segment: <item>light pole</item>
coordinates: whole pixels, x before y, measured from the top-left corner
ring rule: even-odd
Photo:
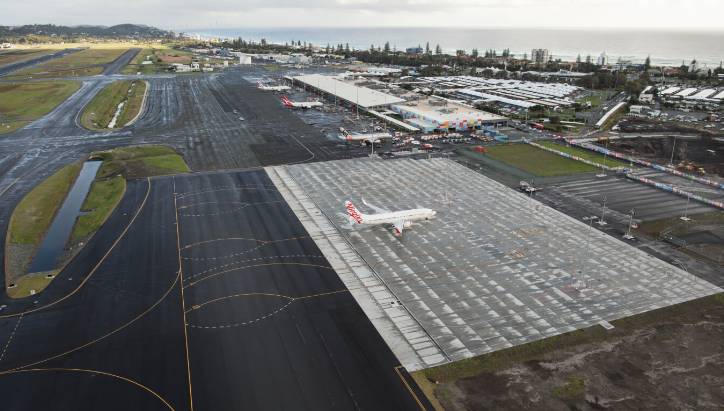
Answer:
[[[607,198],[605,194],[603,197],[602,212],[602,213],[601,217],[597,223],[598,225],[603,226],[607,225],[607,223],[605,221],[606,204]]]
[[[672,149],[671,157],[669,165],[671,167],[673,167],[673,161],[675,152],[676,140],[676,136],[674,136],[674,141]]]
[[[688,209],[690,201],[690,194],[687,194],[687,202],[685,208],[684,213],[680,218],[680,220],[687,222],[691,221],[691,218],[688,217]]]
[[[625,239],[629,240],[633,240],[635,237],[631,235],[631,232],[633,224],[634,209],[631,209],[630,215],[629,218],[628,228],[626,234],[622,237]]]
[[[606,155],[604,152],[604,157],[602,166],[601,167],[601,172],[595,176],[602,178],[602,177],[606,177],[606,170],[605,172],[606,164]],[[606,145],[606,149],[607,149],[608,141],[607,139]]]
[[[531,182],[529,188],[528,186],[528,190],[530,202],[532,205],[532,198],[534,190],[535,185],[534,184],[534,179],[531,179]]]
[[[449,159],[450,153],[446,152],[442,154],[446,159],[447,160],[445,165],[446,167],[446,174],[447,184],[445,184],[444,200],[445,204],[449,207],[451,202],[448,194],[448,190],[450,185],[450,168]]]

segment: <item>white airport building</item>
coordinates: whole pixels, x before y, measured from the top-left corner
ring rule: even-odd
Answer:
[[[405,100],[394,95],[364,87],[345,81],[338,77],[319,74],[311,74],[286,78],[294,83],[302,84],[306,87],[312,88],[336,98],[343,102],[365,109],[369,109],[386,107],[392,104],[404,102]]]
[[[505,125],[509,119],[448,100],[437,98],[430,98],[417,101],[391,105],[390,109],[401,115],[404,120],[426,132],[443,131],[460,131],[487,126],[496,126]]]
[[[357,84],[340,76],[333,76],[317,74],[287,77],[293,84],[302,85],[306,88],[328,95],[328,99],[334,99],[339,103],[351,106],[383,120],[397,127],[410,131],[422,130],[426,132],[464,130],[490,125],[503,125],[507,123],[508,118],[498,115],[489,113],[448,99],[436,98],[430,98],[418,99],[419,95],[414,95],[413,99],[407,99],[385,92],[371,89]],[[400,115],[403,121],[390,116],[394,114]]]

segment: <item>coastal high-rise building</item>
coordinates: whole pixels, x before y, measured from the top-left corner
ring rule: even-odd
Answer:
[[[602,66],[606,66],[608,63],[608,57],[605,51],[601,53],[597,60],[597,65]]]
[[[550,53],[548,49],[533,49],[531,53],[531,61],[537,65],[544,65],[548,63],[550,57]]]

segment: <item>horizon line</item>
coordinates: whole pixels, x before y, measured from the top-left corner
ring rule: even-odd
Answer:
[[[166,29],[176,31],[201,30],[269,30],[273,29],[286,30],[311,29],[418,29],[447,29],[470,30],[539,30],[562,31],[576,30],[599,31],[614,30],[637,31],[678,31],[701,32],[719,32],[724,34],[724,28],[720,27],[642,27],[638,26],[634,27],[603,27],[565,26],[558,27],[546,26],[488,26],[484,27],[468,26],[398,26],[390,25],[368,26],[355,26],[346,25],[342,26],[255,26],[233,27],[191,27]]]

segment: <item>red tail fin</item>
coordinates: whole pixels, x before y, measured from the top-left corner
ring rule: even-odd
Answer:
[[[358,224],[362,224],[363,218],[362,220],[362,216],[356,208],[351,201],[345,201],[345,206],[347,210],[347,214]]]

